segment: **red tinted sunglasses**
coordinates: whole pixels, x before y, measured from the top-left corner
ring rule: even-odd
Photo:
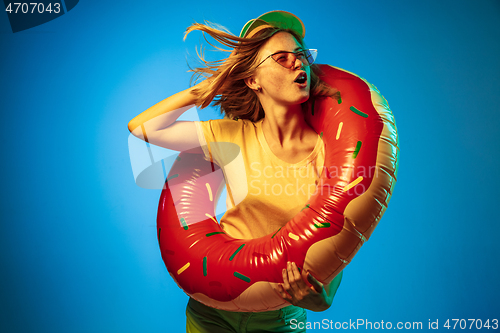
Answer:
[[[283,67],[290,69],[293,67],[297,58],[301,61],[303,65],[308,66],[313,64],[317,56],[317,49],[308,49],[304,50],[300,50],[295,52],[285,51],[280,51],[270,55],[260,62],[258,66],[259,66],[270,57]]]

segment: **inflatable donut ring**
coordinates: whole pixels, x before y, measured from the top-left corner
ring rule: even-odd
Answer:
[[[181,153],[172,167],[161,195],[157,221],[157,234],[162,257],[173,279],[191,297],[209,306],[223,310],[260,312],[277,309],[289,305],[272,289],[272,284],[283,282],[281,272],[288,261],[295,262],[299,268],[305,268],[322,283],[329,283],[349,263],[363,243],[369,238],[388,205],[396,180],[399,150],[397,132],[393,116],[386,101],[375,87],[356,75],[332,66],[320,65],[322,72],[321,79],[340,91],[340,99],[323,98],[317,99],[306,117],[308,122],[323,137],[326,152],[324,169],[316,192],[300,212],[276,233],[257,239],[235,239],[224,233],[215,218],[215,200],[223,184],[222,172],[217,166],[204,160],[201,154]]]

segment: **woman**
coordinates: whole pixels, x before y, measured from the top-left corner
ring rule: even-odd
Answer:
[[[307,50],[303,42],[305,30],[302,21],[290,13],[275,10],[247,23],[238,37],[206,25],[195,24],[188,28],[186,34],[197,29],[207,33],[222,44],[233,49],[229,57],[223,61],[206,63],[207,67],[193,70],[196,74],[207,79],[158,103],[130,121],[129,128],[134,135],[151,143],[171,149],[205,154],[206,158],[216,162],[224,171],[228,190],[227,211],[221,219],[220,223],[225,232],[236,238],[257,238],[275,232],[299,211],[315,189],[324,161],[325,152],[321,137],[305,122],[304,113],[308,110],[311,97],[322,96],[336,97],[338,92],[320,81],[313,65],[315,50]],[[247,332],[297,332],[306,320],[305,309],[322,312],[330,306],[341,279],[342,273],[328,285],[322,285],[305,270],[299,271],[295,263],[288,263],[283,272],[283,283],[276,285],[275,291],[291,305],[280,310],[260,313],[243,313],[215,310],[190,298],[187,309],[187,332],[231,332],[243,330]],[[177,121],[178,117],[193,105],[205,107],[214,101],[225,114],[226,119],[203,122],[189,122]],[[234,158],[234,147],[238,149],[239,160]],[[231,148],[219,143],[232,143]]]

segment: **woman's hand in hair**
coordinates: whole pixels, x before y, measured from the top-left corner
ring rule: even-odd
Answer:
[[[192,88],[197,89],[204,91],[209,88],[210,85],[212,80],[211,78],[206,78],[198,83]]]
[[[212,83],[213,78],[206,78],[190,88],[189,89],[191,93],[195,95],[197,100],[196,104],[199,105],[200,103],[200,99],[202,99],[206,96],[209,89]]]
[[[283,269],[283,284],[278,284],[275,290],[282,298],[291,304],[297,306],[314,311],[323,311],[329,308],[333,299],[326,291],[324,285],[315,279],[310,273],[305,270],[299,271],[295,263],[287,262],[287,269]]]

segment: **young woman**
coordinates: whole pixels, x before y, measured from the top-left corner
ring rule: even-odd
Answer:
[[[257,238],[275,232],[297,214],[314,191],[324,162],[324,146],[320,136],[305,122],[304,113],[308,110],[311,99],[317,96],[336,96],[337,91],[320,81],[313,64],[316,50],[307,50],[303,41],[305,30],[302,22],[291,13],[276,11],[267,13],[246,24],[239,37],[207,25],[195,24],[188,28],[186,34],[196,30],[202,31],[233,50],[228,58],[218,62],[205,62],[207,67],[195,69],[194,73],[207,78],[199,84],[169,97],[148,109],[130,121],[129,128],[134,135],[151,143],[175,150],[204,154],[206,158],[215,162],[224,170],[228,192],[227,211],[219,222],[226,233],[236,238]],[[276,286],[275,291],[291,305],[280,310],[258,313],[231,312],[213,309],[190,298],[187,309],[187,332],[267,332],[299,332],[306,319],[305,309],[322,312],[330,306],[341,279],[342,273],[328,285],[322,285],[305,270],[299,271],[295,263],[290,263],[283,271],[283,283]],[[177,121],[179,116],[194,105],[205,107],[212,103],[221,107],[227,119],[202,122]],[[238,151],[239,159],[234,158],[234,146]],[[230,143],[232,148],[220,143]]]

